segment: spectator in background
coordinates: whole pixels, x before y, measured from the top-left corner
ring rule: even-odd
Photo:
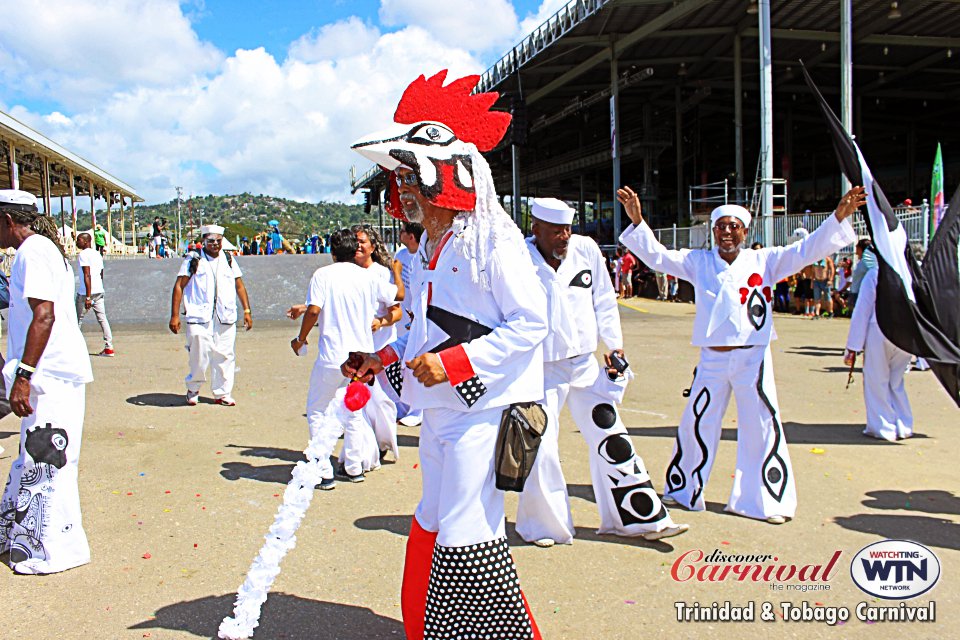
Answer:
[[[101,225],[97,224],[94,231],[94,241],[96,250],[102,255],[104,255],[106,250],[106,234]]]
[[[821,317],[821,311],[829,317],[833,312],[832,295],[832,286],[836,273],[834,262],[829,255],[811,265],[814,304],[813,317],[817,318]]]
[[[242,243],[242,255],[246,256],[251,254],[251,245],[247,237],[244,237]]]
[[[764,245],[760,242],[753,242],[750,248],[754,250],[764,249]]]
[[[611,257],[611,265],[614,288],[617,294],[617,298],[621,298],[622,296],[620,292],[621,287],[620,284],[620,269],[622,261],[622,257],[623,253],[622,249],[618,247],[615,252],[614,256]]]
[[[403,245],[396,253],[394,257],[394,270],[395,280],[399,280],[403,285],[404,292],[410,291],[410,280],[415,261],[420,251],[420,239],[424,232],[424,228],[421,224],[413,222],[403,222],[398,238]],[[399,422],[405,426],[411,427],[418,426],[422,421],[422,410],[413,410],[406,404],[398,401],[397,408]],[[410,329],[413,318],[412,304],[410,296],[405,295],[401,304],[401,319],[397,327],[397,337],[404,336]]]
[[[104,349],[96,355],[112,358],[115,354],[112,343],[112,332],[105,312],[103,275],[104,271],[103,258],[97,251],[91,248],[91,235],[85,231],[77,237],[76,244],[80,251],[77,257],[80,270],[80,281],[76,297],[76,310],[80,326],[86,313],[91,307],[102,330]]]
[[[856,243],[855,252],[857,262],[853,269],[847,302],[851,309],[855,308],[861,282],[863,278],[868,270],[877,266],[877,262],[876,257],[873,251],[872,242],[869,238],[862,238]]]
[[[625,251],[620,261],[620,298],[628,298],[634,296],[633,285],[633,271],[637,264],[637,260],[629,251]]]
[[[793,276],[789,276],[778,281],[775,286],[774,293],[774,311],[785,313],[790,313],[790,288],[792,284]]]

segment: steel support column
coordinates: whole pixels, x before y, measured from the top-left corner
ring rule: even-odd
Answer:
[[[772,64],[770,12],[770,0],[759,0],[758,5],[759,28],[760,34],[759,43],[761,118],[761,156],[763,160],[761,169],[762,191],[761,205],[759,213],[764,216],[763,243],[770,244],[772,236],[772,200],[773,156],[773,129]]]
[[[741,35],[736,34],[733,41],[734,49],[734,128],[735,138],[734,142],[735,160],[735,181],[736,189],[735,200],[739,205],[743,192],[744,185],[743,166],[743,140],[742,136],[743,122],[743,100],[742,67]]]
[[[619,112],[619,99],[618,62],[614,47],[612,45],[610,51],[611,58],[610,69],[611,95],[610,99],[611,121],[611,143],[613,183],[612,196],[613,226],[614,242],[618,241],[621,231],[621,220],[620,209],[616,194],[617,189],[621,186],[621,147],[620,140],[621,136]]]
[[[852,53],[852,0],[840,0],[841,17],[840,36],[841,43],[840,47],[841,53],[841,120],[844,128],[849,134],[853,134],[853,97],[852,76],[853,72]],[[846,193],[850,188],[850,184],[845,175],[842,179],[842,192]]]
[[[515,144],[511,144],[511,150],[512,172],[512,209],[513,219],[519,228],[521,224],[520,178],[519,167],[519,147]]]

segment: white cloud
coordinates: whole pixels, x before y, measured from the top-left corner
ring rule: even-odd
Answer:
[[[350,142],[390,121],[403,88],[418,75],[449,69],[449,79],[483,71],[487,66],[480,56],[497,56],[518,38],[515,12],[506,0],[455,3],[421,0],[383,0],[381,13],[428,11],[430,18],[388,23],[401,28],[388,32],[354,17],[318,28],[291,43],[285,59],[279,61],[263,49],[239,50],[227,57],[197,37],[175,1],[99,0],[96,12],[88,0],[50,1],[45,4],[22,2],[9,9],[15,19],[0,24],[0,80],[9,86],[12,79],[24,82],[21,95],[36,99],[49,93],[59,97],[54,108],[31,111],[4,95],[10,114],[135,187],[149,202],[170,201],[177,185],[194,194],[254,192],[305,200],[350,199],[348,171],[355,164],[361,172],[370,165],[349,149]],[[10,23],[32,22],[29,36],[11,38]],[[457,4],[461,10],[453,13],[447,5]],[[109,27],[92,26],[103,20]],[[49,49],[38,43],[55,42]],[[27,4],[34,14],[25,15]]]
[[[536,13],[530,14],[523,19],[520,23],[518,33],[517,40],[529,34],[539,27],[567,4],[569,0],[543,0]]]
[[[418,75],[449,68],[451,78],[481,71],[483,66],[467,52],[442,45],[421,29],[412,27],[379,36],[370,48],[340,58],[315,60],[317,49],[292,47],[290,57],[280,63],[262,49],[240,51],[225,60],[215,76],[174,87],[145,87],[115,94],[110,101],[67,118],[59,114],[43,116],[16,107],[11,114],[132,185],[150,202],[170,200],[176,184],[193,193],[266,193],[304,200],[350,199],[348,171],[352,164],[365,171],[368,163],[349,149],[350,142],[390,121],[402,89]],[[355,28],[364,33],[370,30],[358,21],[349,21],[331,30]],[[307,59],[293,57],[303,52]]]
[[[87,107],[107,99],[115,92],[138,86],[173,86],[194,76],[212,71],[219,65],[222,55],[213,45],[200,41],[175,0],[49,0],[42,2],[4,2],[3,18],[0,22],[0,83],[22,95],[55,99],[62,104],[78,108]]]
[[[447,45],[465,48],[472,51],[498,53],[512,44],[516,36],[517,18],[513,5],[507,0],[459,0],[455,2],[448,0],[382,0],[379,15],[384,26],[417,26],[426,30],[437,40]]]

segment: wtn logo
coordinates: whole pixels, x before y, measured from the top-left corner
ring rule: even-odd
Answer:
[[[860,589],[871,595],[886,599],[907,599],[921,595],[933,587],[940,577],[940,561],[930,549],[913,542],[901,540],[887,540],[869,545],[856,554],[851,563],[851,577]]]
[[[889,561],[885,560],[870,561],[866,559],[861,559],[865,575],[868,581],[873,581],[877,580],[888,581],[891,573],[894,572],[894,582],[899,583],[916,579],[927,580],[928,575],[926,558],[919,563],[906,560]]]

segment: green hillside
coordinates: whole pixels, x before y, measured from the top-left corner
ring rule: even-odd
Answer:
[[[269,220],[278,220],[281,232],[289,239],[302,238],[305,233],[328,233],[342,227],[363,222],[378,224],[378,214],[376,208],[369,214],[364,214],[362,205],[333,202],[305,203],[272,196],[244,193],[237,195],[218,195],[194,196],[181,202],[181,223],[186,237],[192,223],[195,228],[199,227],[202,219],[203,224],[216,223],[225,227],[227,237],[231,239],[238,235],[250,237],[259,232],[267,230]],[[155,216],[167,219],[168,234],[175,233],[177,222],[177,203],[175,199],[166,203],[135,207],[138,236],[142,237],[152,223]],[[118,228],[120,223],[119,208],[113,207],[113,228]],[[98,209],[98,220],[106,227],[104,213]],[[391,218],[385,214],[385,225],[391,224]],[[129,209],[127,209],[126,225],[129,230]],[[83,217],[88,212],[77,212]]]

